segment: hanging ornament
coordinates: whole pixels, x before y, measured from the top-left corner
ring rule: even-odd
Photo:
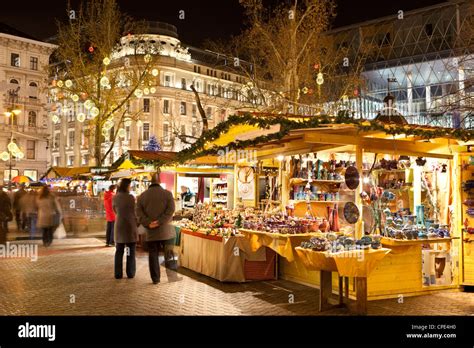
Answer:
[[[110,63],[111,62],[109,58],[107,57],[106,56],[103,60],[103,64],[106,66],[108,66]]]
[[[358,97],[359,95],[359,91],[357,88],[353,90],[355,91],[353,92],[354,94],[354,96]]]
[[[86,100],[87,96],[87,93],[83,92],[80,94],[80,96],[82,100]]]
[[[71,96],[71,99],[75,102],[77,102],[79,100],[79,96],[75,94]]]
[[[143,93],[146,95],[148,95],[150,92],[149,88],[144,88]]]
[[[134,94],[137,98],[141,98],[143,95],[143,91],[140,89],[136,89],[134,93]]]
[[[147,54],[144,56],[144,60],[147,64],[148,63],[152,60],[152,56],[149,54]]]
[[[118,136],[122,138],[125,138],[126,134],[126,133],[125,129],[121,128],[118,130]]]
[[[304,87],[302,90],[302,91],[304,94],[308,94],[308,90],[309,91],[307,87]]]
[[[4,161],[8,161],[10,158],[10,154],[7,152],[5,151],[0,154],[0,159]]]
[[[94,105],[94,103],[90,100],[86,100],[84,104],[84,106],[87,110],[91,109]]]
[[[90,115],[95,118],[96,117],[100,114],[98,113],[100,113],[98,108],[96,107],[92,107],[90,110]]]
[[[109,130],[108,130],[104,128],[102,130],[102,134],[105,138],[106,137],[109,135]]]
[[[155,87],[151,87],[150,89],[150,93],[152,93],[152,94],[156,92],[156,88]]]
[[[103,76],[100,80],[100,85],[103,87],[107,87],[109,84],[109,80],[107,76]]]
[[[55,125],[56,124],[59,122],[59,118],[55,113],[52,117],[52,121]]]
[[[124,120],[124,125],[127,126],[131,126],[132,122],[133,121],[129,118],[128,118]]]
[[[56,84],[59,88],[61,88],[65,85],[64,84],[62,80],[58,80]]]
[[[314,70],[319,70],[319,64],[317,63],[316,62],[313,66]]]
[[[15,157],[19,159],[23,159],[24,157],[24,153],[22,151],[18,151],[17,153],[16,151]]]
[[[85,121],[86,117],[87,116],[83,113],[79,113],[77,116],[77,120],[82,123],[83,122]]]
[[[159,73],[158,68],[157,70],[156,68],[152,70],[152,74],[154,77],[158,76]]]
[[[92,53],[94,52],[94,48],[91,44],[90,47],[88,49],[89,52]]]
[[[318,73],[317,76],[317,77],[316,81],[318,85],[322,85],[324,82],[323,74],[322,73]]]
[[[11,140],[7,146],[7,149],[12,153],[16,153],[14,152],[18,151],[18,148],[17,144],[12,141]]]
[[[111,120],[107,120],[107,122],[106,120],[103,126],[104,129],[109,130],[113,128],[114,124],[115,123]]]
[[[143,123],[141,120],[138,120],[136,124],[137,124],[137,127],[142,127]]]
[[[73,83],[72,81],[68,79],[68,80],[65,81],[65,85],[67,88],[71,88],[73,84]]]

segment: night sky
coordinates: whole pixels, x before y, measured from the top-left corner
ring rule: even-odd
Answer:
[[[243,27],[243,12],[238,0],[118,0],[121,10],[136,18],[168,22],[177,26],[180,37],[183,42],[197,46],[205,39],[224,39],[232,35],[238,34]],[[32,0],[23,0],[21,1],[2,1],[0,8],[0,21],[39,39],[45,39],[54,35],[56,28],[55,19],[65,19],[67,0],[50,0],[46,1]],[[332,26],[341,26],[388,15],[396,14],[398,10],[408,10],[444,2],[440,0],[399,0],[395,1],[377,0],[337,0],[338,8],[338,15]],[[185,11],[186,20],[180,20],[177,15],[181,9]],[[270,5],[275,4],[278,0],[263,0]],[[76,0],[72,0],[73,6],[80,2]]]

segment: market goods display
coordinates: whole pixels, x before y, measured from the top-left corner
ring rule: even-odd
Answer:
[[[360,239],[356,240],[354,238],[344,235],[337,235],[333,233],[328,233],[319,237],[314,237],[301,243],[301,247],[315,251],[335,253],[345,251],[355,250],[380,249],[381,247],[381,235],[365,236]]]

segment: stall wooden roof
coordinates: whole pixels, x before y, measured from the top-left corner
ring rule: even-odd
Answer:
[[[411,136],[399,135],[395,136],[379,131],[371,131],[363,132],[354,125],[346,124],[335,124],[317,128],[292,130],[289,134],[285,136],[281,139],[259,144],[251,148],[257,151],[257,159],[262,159],[273,158],[279,155],[293,155],[303,153],[326,151],[339,152],[355,151],[355,146],[360,146],[364,152],[393,154],[423,157],[432,157],[437,158],[452,159],[454,153],[461,151],[461,146],[457,140],[446,138],[437,138],[428,140]]]

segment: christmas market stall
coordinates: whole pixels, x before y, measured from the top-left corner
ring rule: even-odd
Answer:
[[[351,118],[345,112],[333,117],[325,116],[306,117],[263,115],[248,115],[233,116],[205,134],[190,148],[179,154],[183,159],[219,153],[226,149],[241,149],[253,154],[243,178],[259,177],[263,161],[279,163],[275,186],[276,191],[267,196],[264,212],[255,219],[246,219],[240,232],[244,234],[255,251],[264,246],[271,248],[279,255],[279,277],[335,291],[343,288],[346,296],[358,298],[358,312],[364,312],[366,305],[362,300],[416,295],[444,289],[455,289],[461,285],[459,254],[464,260],[470,250],[467,242],[463,242],[466,255],[460,253],[462,228],[469,236],[470,220],[462,221],[461,182],[461,163],[459,154],[467,149],[466,144],[474,136],[470,130],[415,126],[393,119],[371,121]],[[248,132],[233,140],[222,141],[224,135],[236,127],[248,127]],[[261,207],[260,198],[255,188],[254,207]],[[468,191],[472,188],[468,180],[464,185]],[[471,207],[469,199],[462,207]],[[332,278],[326,272],[333,272]]]

